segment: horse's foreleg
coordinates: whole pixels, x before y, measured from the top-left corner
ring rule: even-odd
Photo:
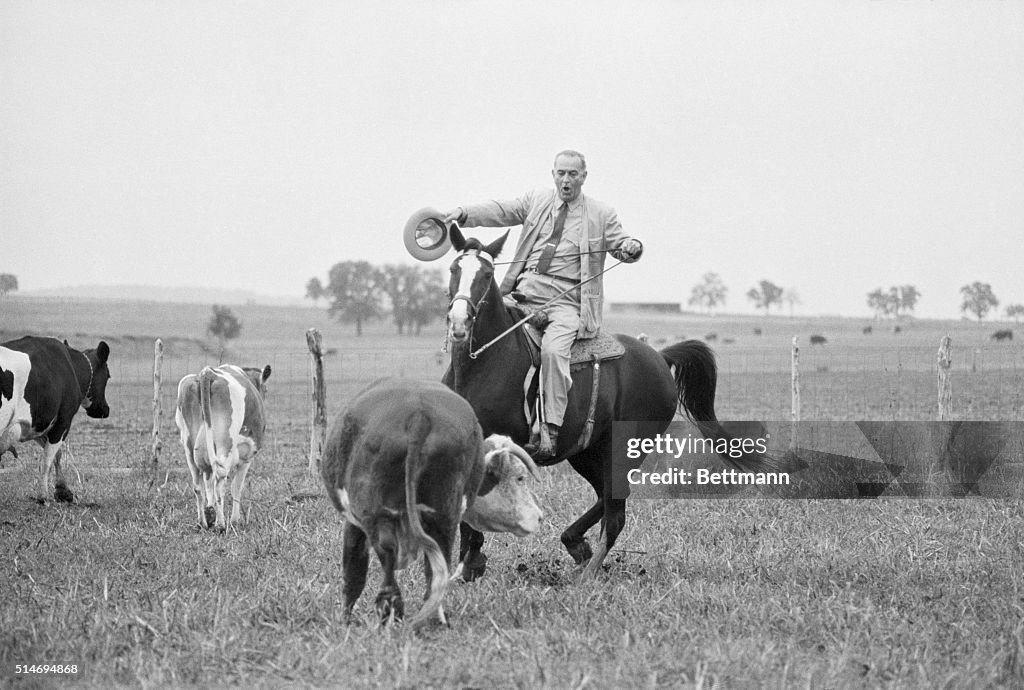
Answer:
[[[585,537],[586,532],[599,521],[604,511],[604,501],[600,498],[594,505],[564,531],[561,536],[561,541],[568,552],[573,558],[577,565],[582,565],[592,558],[592,550]]]
[[[460,562],[462,578],[467,582],[471,582],[485,573],[487,557],[481,552],[484,541],[484,534],[463,522],[460,526]]]
[[[582,576],[582,581],[591,580],[599,573],[605,558],[614,545],[625,524],[625,507],[626,501],[622,499],[612,499],[608,497],[604,503],[606,508],[600,537],[596,551],[591,558]]]

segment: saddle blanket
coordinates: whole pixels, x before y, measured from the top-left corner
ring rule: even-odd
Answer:
[[[611,334],[599,333],[596,337],[587,339],[577,339],[572,346],[570,354],[570,366],[576,368],[590,364],[595,356],[601,361],[619,358],[625,354],[625,348],[620,341]],[[539,364],[539,352],[542,334],[538,329],[528,323],[523,326],[533,347],[533,359],[535,364]]]

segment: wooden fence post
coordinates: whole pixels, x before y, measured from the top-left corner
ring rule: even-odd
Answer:
[[[800,387],[799,360],[799,352],[798,337],[794,336],[792,340],[791,361],[791,417],[792,421],[791,448],[795,452],[797,445],[797,429],[801,414]]]
[[[951,352],[951,338],[947,334],[941,340],[937,358],[938,370],[938,421],[945,421],[951,419],[951,402],[952,398],[950,372],[952,363]]]
[[[796,422],[800,421],[801,412],[800,389],[799,360],[799,352],[798,337],[794,336],[792,340],[791,369],[792,393],[791,415],[792,421]]]
[[[152,432],[151,465],[155,471],[158,467],[159,457],[162,446],[160,435],[160,428],[162,416],[161,389],[163,349],[162,340],[158,338],[155,342],[154,353],[153,386],[153,423]]]
[[[307,470],[310,475],[318,475],[322,455],[326,437],[326,413],[325,404],[326,396],[323,365],[322,335],[316,328],[309,328],[306,333],[307,345],[310,352],[312,367],[312,398],[310,447]]]

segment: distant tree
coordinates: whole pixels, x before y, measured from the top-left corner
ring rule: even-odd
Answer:
[[[965,285],[960,288],[963,299],[961,306],[961,312],[970,313],[976,316],[980,322],[989,311],[998,306],[999,302],[993,292],[990,284],[976,281],[969,285]]]
[[[393,320],[400,334],[406,332],[420,334],[422,326],[444,313],[445,302],[443,295],[444,287],[440,272],[424,270],[417,266],[399,265],[385,265],[381,271],[382,275],[381,286],[391,303]]]
[[[1006,318],[1012,318],[1016,323],[1020,323],[1021,317],[1024,316],[1024,304],[1015,304],[1006,305],[1005,312]]]
[[[418,284],[409,299],[407,305],[410,327],[415,327],[416,336],[420,335],[423,326],[444,314],[447,304],[446,286],[443,275],[440,271],[424,271]]]
[[[917,290],[915,286],[908,284],[898,287],[898,303],[899,307],[898,311],[905,313],[914,311],[917,301],[922,294]]]
[[[312,299],[315,307],[317,305],[320,299],[326,296],[326,292],[319,278],[313,277],[306,283],[306,298]]]
[[[872,309],[875,314],[875,318],[881,318],[889,315],[891,307],[890,303],[889,294],[885,292],[880,288],[878,288],[867,294],[867,304]]]
[[[0,298],[10,292],[18,291],[18,281],[16,276],[12,274],[4,273],[0,275]]]
[[[801,298],[795,288],[787,288],[783,293],[781,297],[782,301],[788,305],[789,309],[789,314],[791,318],[793,317],[794,307],[796,305],[802,304]]]
[[[212,308],[212,315],[207,327],[207,333],[217,338],[219,347],[219,358],[222,362],[226,348],[226,342],[239,336],[242,325],[229,307],[214,304]]]
[[[702,277],[701,282],[693,286],[688,304],[704,309],[710,315],[714,308],[725,304],[728,289],[717,273],[707,272]]]
[[[781,304],[782,299],[783,289],[766,279],[762,279],[756,288],[752,288],[745,294],[754,304],[756,308],[764,309],[766,317],[771,309],[769,308],[774,304]]]
[[[913,312],[921,293],[912,285],[904,285],[902,286],[892,286],[886,290],[877,288],[866,296],[868,305],[875,313],[876,318],[885,317],[891,317],[898,318],[902,312]]]
[[[381,310],[381,271],[365,261],[349,261],[336,263],[330,270],[328,284],[325,289],[325,295],[330,301],[327,314],[344,322],[355,322],[357,336],[361,336],[363,323],[369,319],[379,317]]]

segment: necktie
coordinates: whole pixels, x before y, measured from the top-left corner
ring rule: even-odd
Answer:
[[[561,239],[568,210],[568,205],[563,203],[555,219],[553,231],[552,235],[544,247],[537,264],[536,271],[541,274],[546,273],[549,267],[555,251]]]

